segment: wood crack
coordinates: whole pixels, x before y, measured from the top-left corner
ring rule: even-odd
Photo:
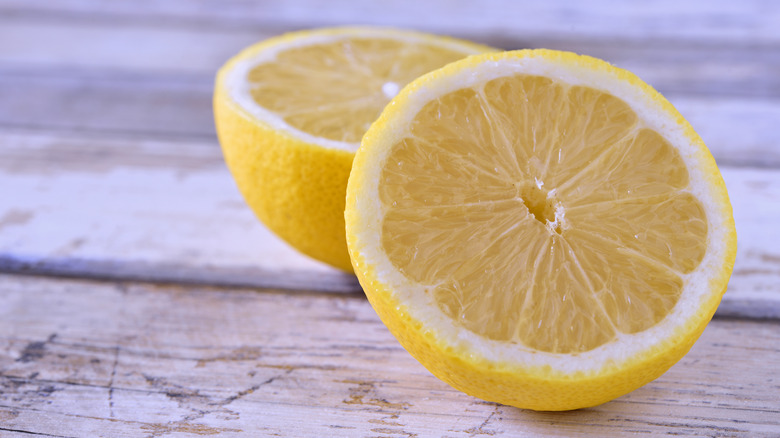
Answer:
[[[228,405],[291,373],[294,369],[287,369],[284,373],[278,374],[227,397],[215,400],[213,396],[202,394],[200,390],[188,388],[184,386],[169,382],[164,378],[142,375],[152,386],[160,389],[170,399],[176,401],[182,408],[193,411],[178,420],[169,422],[163,425],[156,425],[150,436],[157,437],[176,432],[186,431],[190,432],[201,433],[204,426],[193,422],[212,414],[222,414],[235,419],[239,419],[239,413],[227,408]],[[222,428],[217,432],[242,432],[238,429]]]
[[[108,385],[108,397],[110,418],[114,418],[114,402],[113,398],[114,394],[114,382],[119,361],[119,357],[121,348],[118,344],[115,348],[114,359]]]
[[[6,428],[0,426],[0,431],[17,433],[26,434],[33,436],[53,437],[60,438],[75,438],[77,437],[62,435],[57,435],[45,433],[29,431],[21,429]]]
[[[464,432],[468,433],[470,437],[474,437],[478,435],[487,435],[492,436],[496,434],[496,431],[491,429],[484,429],[491,421],[498,412],[500,407],[499,405],[495,405],[494,408],[488,416],[478,427],[474,427],[466,430]]]

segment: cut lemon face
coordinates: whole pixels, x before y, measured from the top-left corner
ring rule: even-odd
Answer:
[[[454,39],[395,29],[356,27],[296,32],[264,41],[246,49],[223,66],[217,76],[214,104],[217,131],[226,161],[246,201],[267,227],[303,253],[339,268],[352,271],[344,234],[344,198],[353,156],[363,134],[399,89],[420,75],[472,54],[493,50],[484,46]]]
[[[731,274],[736,250],[736,234],[727,192],[714,160],[695,131],[663,97],[632,74],[595,59],[564,52],[533,50],[474,56],[426,75],[404,88],[367,132],[355,160],[347,191],[346,216],[347,238],[355,271],[373,307],[404,347],[434,374],[456,388],[484,399],[536,410],[565,410],[597,405],[631,391],[661,375],[690,349],[716,310]]]

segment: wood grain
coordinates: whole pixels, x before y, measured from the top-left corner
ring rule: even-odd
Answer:
[[[780,360],[780,143],[780,4],[771,0],[618,3],[604,0],[586,2],[436,1],[354,2],[347,0],[246,1],[242,0],[0,0],[0,273],[0,299],[0,437],[368,436],[377,437],[576,436],[780,436],[780,385],[774,365]],[[599,407],[566,413],[527,412],[472,398],[435,379],[399,346],[366,303],[355,278],[300,256],[262,227],[245,206],[224,166],[214,133],[210,102],[215,70],[230,56],[255,41],[291,30],[347,24],[389,25],[452,35],[507,49],[545,47],[593,55],[630,70],[664,93],[704,138],[722,168],[731,197],[739,236],[738,259],[728,290],[714,320],[688,355],[661,378],[630,394]]]
[[[139,279],[172,282],[242,285],[304,289],[355,291],[360,289],[354,277],[316,262],[296,252],[261,225],[242,200],[223,162],[219,147],[212,142],[123,139],[101,136],[20,134],[0,133],[0,142],[8,146],[0,149],[0,187],[14,187],[0,198],[0,270],[57,275]]]
[[[275,237],[254,218],[235,188],[217,146],[210,141],[117,139],[103,135],[59,134],[55,136],[20,131],[0,134],[0,142],[9,145],[0,150],[0,186],[15,188],[13,192],[0,199],[0,271],[185,283],[306,289],[352,292],[360,290],[355,278],[305,258]],[[737,264],[720,312],[724,315],[780,319],[780,251],[774,243],[780,241],[780,229],[774,225],[780,214],[780,170],[727,167],[721,168],[732,200],[739,238]]]
[[[0,280],[4,299],[0,307],[0,414],[3,429],[61,436],[167,436],[219,434],[223,436],[269,435],[286,436],[366,435],[379,436],[461,436],[519,434],[560,436],[682,433],[695,436],[765,436],[780,430],[780,385],[772,368],[764,365],[780,360],[780,331],[775,323],[715,319],[688,356],[658,380],[626,396],[596,408],[566,413],[533,413],[482,401],[453,390],[433,377],[399,346],[360,295],[343,296],[117,283],[53,280],[4,275]]]
[[[144,135],[151,138],[166,136],[214,138],[214,131],[211,101],[214,74],[220,65],[243,47],[290,28],[260,26],[252,28],[221,27],[206,33],[198,26],[180,27],[144,22],[115,23],[101,20],[85,21],[68,16],[58,22],[35,15],[18,18],[11,12],[0,16],[0,88],[4,90],[0,107],[0,126],[106,132],[121,136]],[[524,39],[476,39],[482,42],[507,48],[544,47],[571,50],[600,57],[632,71],[665,94],[691,122],[721,162],[745,166],[780,166],[780,132],[773,127],[780,118],[780,51],[776,46],[753,43],[748,47],[701,41],[626,41],[611,39],[568,39],[556,33],[548,33],[543,37]]]
[[[77,73],[71,76],[68,72],[31,74],[27,73],[4,74],[0,71],[0,86],[4,91],[0,108],[0,127],[7,129],[50,130],[105,133],[117,137],[208,139],[215,139],[212,109],[212,78],[169,76],[157,74],[146,76],[93,73]],[[720,163],[743,166],[780,167],[780,150],[775,145],[780,144],[780,130],[772,128],[780,118],[780,100],[757,100],[742,98],[718,98],[669,95],[669,99],[692,124],[708,145]]]
[[[55,21],[70,20],[82,22],[111,21],[122,23],[164,24],[171,27],[195,27],[210,31],[216,28],[262,28],[289,29],[357,23],[411,27],[446,33],[459,33],[479,36],[510,35],[520,38],[538,35],[557,35],[573,41],[591,37],[629,41],[661,39],[669,41],[714,41],[721,44],[736,43],[760,44],[780,42],[777,24],[780,20],[780,7],[772,0],[685,2],[665,0],[636,4],[597,0],[586,3],[573,3],[563,0],[540,2],[512,2],[492,0],[477,3],[463,0],[422,2],[411,0],[401,0],[390,3],[354,2],[347,0],[300,0],[285,2],[263,0],[250,2],[239,0],[175,0],[163,2],[152,0],[103,2],[99,0],[1,0],[0,11],[12,18],[44,17]]]
[[[105,71],[108,76],[129,73],[179,75],[186,79],[195,75],[210,81],[218,67],[244,47],[283,32],[285,28],[261,26],[249,28],[223,27],[204,32],[200,26],[178,27],[161,23],[156,26],[149,23],[116,23],[103,20],[85,23],[77,20],[53,22],[37,16],[22,19],[0,15],[0,68],[10,72],[18,71],[45,70],[59,74],[76,71]],[[571,51],[598,57],[634,72],[665,94],[750,97],[763,99],[780,97],[780,77],[767,72],[780,72],[780,50],[774,45],[725,44],[721,41],[629,41],[606,38],[567,38],[555,32],[550,33],[526,38],[503,33],[499,36],[483,34],[473,38],[479,42],[505,49],[537,48],[541,47]],[[454,36],[469,38],[459,30]],[[115,50],[123,46],[127,50]]]
[[[0,112],[0,126],[106,132],[118,135],[172,136],[214,138],[211,98],[214,73],[224,61],[250,43],[296,28],[296,20],[323,20],[322,5],[314,0],[291,6],[265,5],[257,12],[253,3],[237,2],[228,7],[207,1],[179,1],[163,6],[153,3],[141,9],[122,2],[57,2],[56,6],[41,2],[0,2],[0,54],[0,88],[4,90]],[[729,13],[737,27],[778,14],[778,8],[765,1],[738,7],[720,4],[703,9],[691,19],[700,20],[697,32],[718,31],[722,38],[674,38],[675,32],[688,32],[690,28],[679,29],[654,19],[640,8],[619,12],[633,18],[635,30],[645,36],[641,39],[611,37],[609,25],[590,33],[590,19],[576,26],[571,24],[592,13],[590,8],[578,8],[555,3],[539,7],[534,22],[547,20],[548,31],[537,34],[520,26],[505,32],[485,31],[484,24],[452,23],[452,34],[505,48],[544,47],[574,51],[600,57],[632,71],[665,94],[692,123],[720,162],[737,165],[780,167],[780,132],[773,126],[780,117],[780,51],[777,44],[737,38],[725,26],[714,26],[720,14]],[[345,22],[361,8],[339,9],[335,6],[326,10],[338,10]],[[244,15],[258,22],[252,26],[234,26]],[[481,30],[476,36],[467,34],[471,25]],[[575,39],[560,27],[581,33]],[[569,21],[552,20],[563,13]],[[688,8],[671,5],[670,12]],[[500,23],[501,17],[490,15],[491,21]],[[753,33],[764,25],[754,23]],[[210,22],[213,29],[202,31]],[[469,7],[460,3],[455,9]]]

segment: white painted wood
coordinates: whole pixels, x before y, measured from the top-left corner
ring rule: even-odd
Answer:
[[[297,253],[263,227],[244,203],[223,163],[219,147],[212,143],[171,141],[113,140],[103,137],[49,137],[0,134],[0,144],[6,145],[0,152],[0,187],[4,188],[0,203],[0,270],[101,277],[140,278],[152,280],[349,291],[360,290],[354,277],[330,268]]]
[[[729,286],[720,309],[721,314],[770,318],[780,318],[780,257],[780,177],[780,172],[776,169],[734,168],[722,168],[723,173],[733,208],[738,237],[738,246],[737,259]]]
[[[776,128],[780,120],[780,100],[748,99],[740,98],[722,99],[703,97],[682,98],[667,96],[670,101],[691,124],[704,141],[720,165],[727,164],[739,166],[767,167],[780,168],[780,129]]]
[[[0,66],[9,70],[18,69],[47,71],[53,73],[75,69],[83,70],[96,69],[112,72],[135,71],[166,74],[187,75],[197,74],[213,76],[220,65],[243,48],[253,43],[274,35],[274,31],[261,28],[237,30],[226,29],[207,32],[196,28],[184,29],[160,24],[153,27],[144,22],[136,25],[119,25],[101,20],[85,23],[77,21],[53,22],[38,17],[34,19],[16,19],[7,15],[0,15]]]
[[[210,78],[194,78],[177,75],[136,77],[104,72],[70,75],[65,72],[44,71],[37,73],[18,72],[6,75],[0,74],[0,88],[4,89],[0,108],[0,126],[36,129],[53,129],[108,132],[116,136],[131,136],[140,134],[153,137],[167,136],[215,138],[212,104],[213,83]]]
[[[137,73],[169,75],[188,80],[195,74],[201,79],[210,81],[218,67],[243,48],[253,43],[281,33],[290,28],[258,26],[246,28],[222,27],[205,32],[199,27],[171,26],[161,22],[151,26],[148,22],[117,24],[101,20],[86,22],[76,20],[56,22],[37,16],[24,19],[0,16],[0,71],[23,74],[40,69],[57,75],[95,70],[104,72],[110,77]],[[780,77],[767,73],[780,71],[780,51],[774,45],[731,45],[718,41],[651,41],[626,41],[611,39],[568,38],[556,32],[537,36],[521,38],[510,34],[497,36],[490,33],[471,35],[456,32],[451,34],[505,49],[536,48],[540,47],[577,52],[601,58],[634,72],[664,93],[693,94],[712,96],[748,96],[756,98],[780,97]]]
[[[108,131],[124,135],[128,133],[152,136],[214,136],[211,108],[211,97],[214,73],[226,59],[253,42],[291,29],[282,25],[245,27],[221,26],[206,32],[198,26],[170,26],[167,21],[132,21],[118,24],[108,21],[79,19],[83,7],[90,5],[94,13],[107,8],[122,16],[135,13],[120,6],[106,7],[86,2],[63,3],[59,7],[77,10],[54,21],[45,14],[20,15],[18,11],[0,15],[0,86],[4,91],[0,114],[0,126]],[[717,40],[643,41],[625,41],[613,39],[573,39],[554,32],[531,38],[517,38],[483,31],[476,40],[506,48],[546,47],[576,51],[600,57],[631,70],[665,94],[692,123],[705,140],[719,161],[739,165],[780,166],[780,131],[773,127],[780,118],[780,73],[780,51],[772,44],[729,45]],[[170,14],[179,9],[154,6],[143,14]],[[14,10],[23,6],[6,2],[5,7]],[[184,2],[176,7],[194,7],[194,2]],[[551,7],[555,14],[564,14],[564,9]],[[190,12],[200,14],[203,10],[196,8]],[[243,4],[233,5],[238,9],[249,6]],[[213,8],[206,2],[198,7]]]
[[[771,364],[780,360],[780,334],[776,323],[714,320],[688,355],[661,378],[621,398],[595,408],[566,413],[536,413],[485,402],[458,392],[433,377],[398,345],[363,298],[199,288],[102,283],[0,276],[3,298],[0,315],[0,428],[59,436],[184,436],[218,434],[222,436],[443,436],[462,437],[484,435],[603,436],[672,434],[745,436],[770,435],[780,428],[780,389]]]
[[[174,136],[202,140],[215,138],[212,111],[212,79],[208,77],[154,74],[144,75],[129,75],[81,72],[29,74],[21,72],[3,75],[0,71],[0,88],[4,90],[0,107],[0,127],[53,130],[102,132],[111,136],[157,138]],[[774,128],[780,118],[780,99],[761,99],[734,97],[712,97],[673,94],[666,96],[692,124],[708,145],[719,162],[728,164],[762,166],[780,166],[780,130]]]
[[[638,3],[603,0],[573,3],[565,0],[534,2],[443,0],[421,2],[413,0],[403,0],[392,2],[355,2],[347,0],[244,1],[240,0],[170,0],[163,2],[152,0],[131,1],[69,0],[1,0],[0,9],[6,15],[18,18],[43,17],[58,21],[64,20],[163,23],[173,26],[199,27],[205,30],[223,27],[247,27],[298,28],[355,23],[411,27],[441,32],[477,35],[511,35],[519,38],[540,35],[555,35],[572,40],[586,38],[619,39],[627,41],[651,39],[753,43],[780,43],[780,32],[776,24],[780,21],[780,7],[773,0],[713,1],[693,1],[659,0]]]
[[[20,132],[0,134],[0,179],[0,187],[11,187],[0,200],[0,266],[1,270],[105,278],[127,278],[160,281],[346,291],[356,291],[360,289],[353,277],[301,256],[266,230],[243,203],[224,164],[218,146],[210,141],[117,139],[101,136],[35,134]],[[738,257],[730,286],[719,312],[723,315],[780,318],[780,229],[776,226],[780,212],[780,169],[741,168],[724,166],[722,171],[730,193],[739,237]]]

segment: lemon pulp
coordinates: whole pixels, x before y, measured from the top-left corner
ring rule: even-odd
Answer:
[[[463,46],[455,50],[421,41],[410,42],[398,38],[364,37],[344,35],[339,38],[299,47],[293,47],[279,53],[272,59],[254,66],[246,75],[252,98],[260,106],[276,114],[290,126],[313,136],[346,143],[358,143],[364,133],[402,86],[425,73],[464,57]]]
[[[465,329],[495,341],[515,342],[543,352],[571,354],[588,351],[608,343],[622,333],[636,333],[652,327],[670,313],[685,287],[686,275],[698,267],[707,249],[707,217],[701,204],[689,191],[689,175],[680,153],[659,134],[646,126],[625,102],[596,88],[559,82],[546,77],[518,74],[449,92],[427,103],[414,117],[402,139],[392,146],[381,171],[379,193],[384,215],[381,226],[381,244],[395,268],[412,281],[425,286],[440,310]]]

